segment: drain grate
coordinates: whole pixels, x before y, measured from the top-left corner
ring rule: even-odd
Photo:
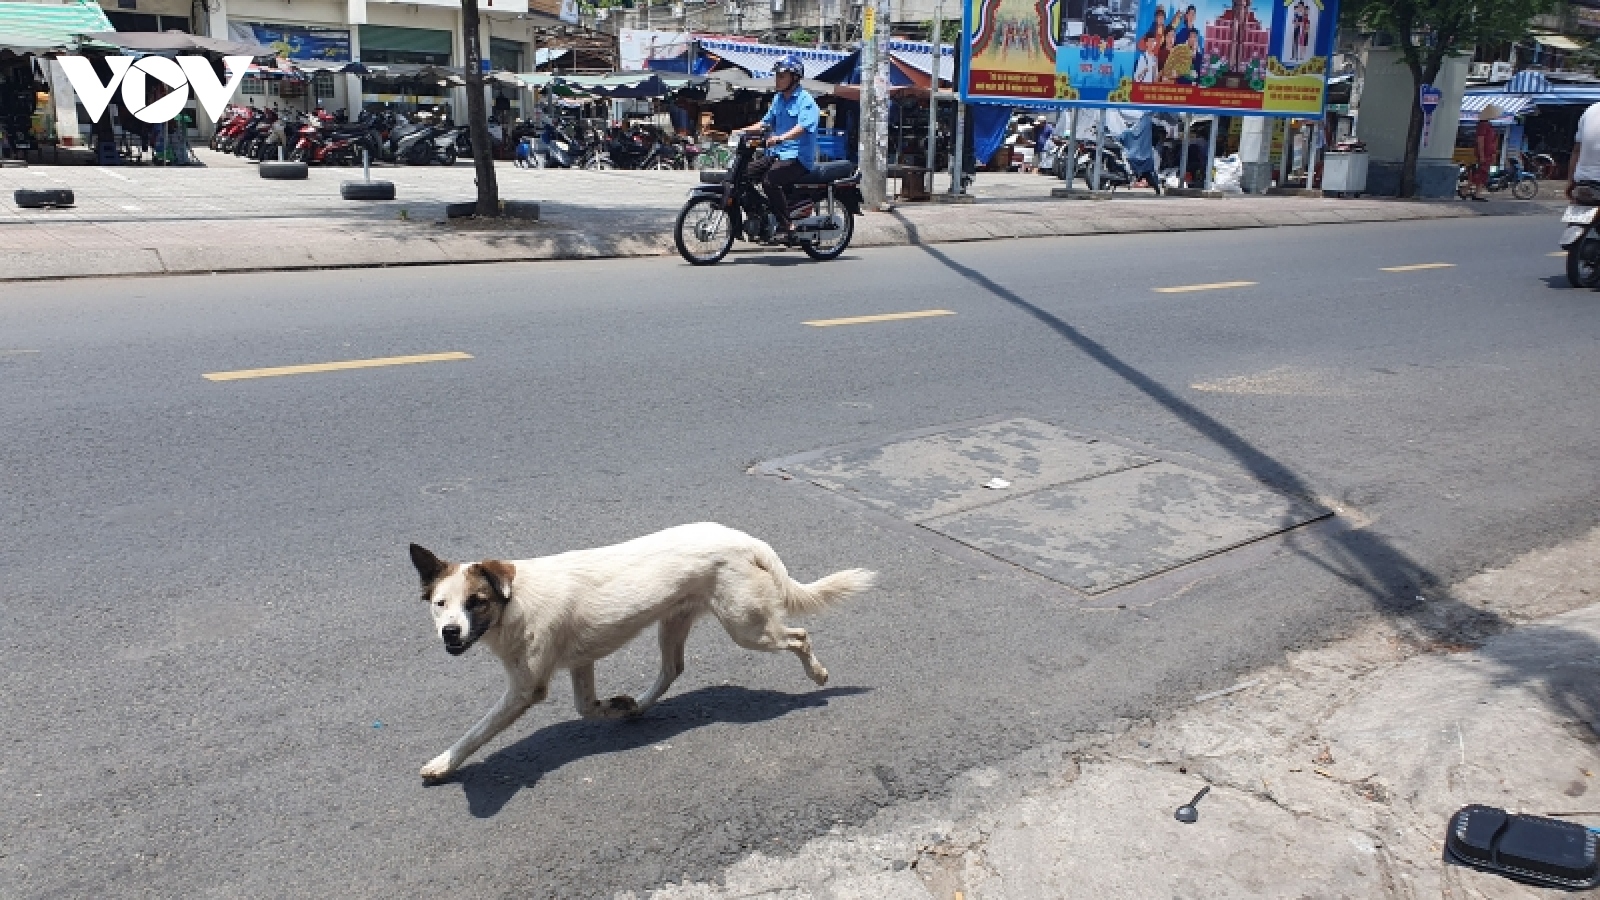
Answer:
[[[769,465],[1093,596],[1331,515],[1322,506],[1263,487],[1247,478],[1202,472],[1101,441],[1076,436],[1052,424],[1026,418],[1011,418],[984,424],[958,427],[865,447],[820,452]],[[1011,485],[996,491],[982,486],[996,477]]]

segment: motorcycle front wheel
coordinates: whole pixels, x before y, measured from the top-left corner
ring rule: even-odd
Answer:
[[[1511,192],[1514,198],[1521,200],[1531,200],[1537,194],[1538,188],[1537,181],[1529,179],[1515,181],[1511,189]]]
[[[847,249],[853,236],[854,216],[843,205],[827,198],[816,204],[812,215],[822,217],[834,217],[840,222],[841,228],[837,231],[825,231],[820,233],[831,237],[814,243],[804,243],[801,248],[811,259],[819,261],[829,261],[837,258]]]
[[[683,259],[692,265],[699,266],[713,265],[721,261],[730,250],[734,239],[731,219],[717,198],[699,196],[687,203],[677,218],[674,234],[676,246]]]
[[[454,166],[457,161],[457,152],[454,146],[446,146],[440,154],[440,161],[443,166]]]
[[[1593,288],[1600,287],[1600,239],[1593,232],[1589,232],[1568,250],[1566,267],[1569,284],[1574,288]]]

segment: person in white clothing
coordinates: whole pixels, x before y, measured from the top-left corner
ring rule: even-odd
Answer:
[[[1580,118],[1569,165],[1569,183],[1566,190],[1566,195],[1570,202],[1580,182],[1600,182],[1600,102],[1589,106]]]

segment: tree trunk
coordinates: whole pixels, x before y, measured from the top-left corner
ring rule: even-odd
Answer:
[[[1413,87],[1411,93],[1411,112],[1408,130],[1408,135],[1401,176],[1400,196],[1404,198],[1414,197],[1416,191],[1417,171],[1419,161],[1424,120],[1420,91],[1422,84],[1431,84],[1437,76],[1442,64],[1442,60],[1430,59],[1422,70],[1413,69]]]
[[[476,0],[462,0],[463,24],[463,39],[466,67],[465,75],[467,99],[468,126],[477,184],[477,216],[482,217],[498,217],[500,213],[498,189],[494,167],[492,142],[488,128],[479,33],[479,14]]]

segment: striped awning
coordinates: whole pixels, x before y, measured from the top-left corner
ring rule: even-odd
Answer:
[[[83,44],[78,35],[115,31],[98,3],[81,1],[62,5],[27,2],[0,2],[0,47],[20,52],[75,49]]]
[[[1525,113],[1535,105],[1529,97],[1501,94],[1472,94],[1463,97],[1460,114],[1460,121],[1476,120],[1481,112],[1490,105],[1499,107],[1502,115],[1494,120],[1496,124],[1508,124],[1516,117]]]
[[[848,54],[840,52],[742,42],[701,40],[700,46],[702,50],[746,71],[753,75],[770,75],[773,67],[780,59],[790,55],[798,56],[804,67],[804,78],[814,78],[846,58]]]
[[[1551,83],[1544,73],[1532,70],[1525,70],[1514,75],[1503,89],[1508,94],[1532,94],[1547,93],[1551,91]]]
[[[891,56],[903,64],[909,66],[926,75],[930,75],[932,70],[931,43],[922,42],[892,41],[888,44]],[[946,45],[941,47],[941,55],[940,80],[953,82],[955,71],[953,47]]]

